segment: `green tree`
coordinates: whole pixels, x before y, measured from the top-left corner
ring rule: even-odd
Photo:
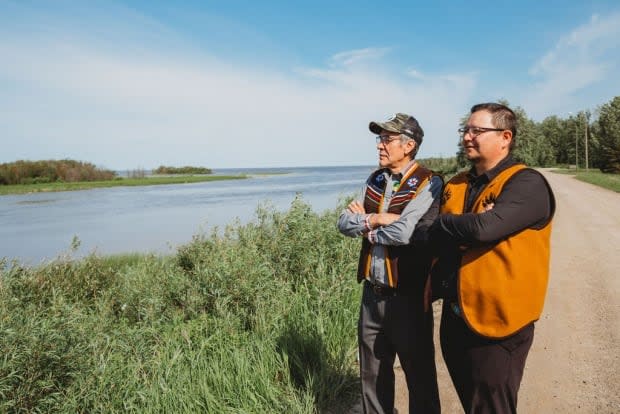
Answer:
[[[458,141],[458,149],[456,155],[456,160],[458,169],[462,169],[470,165],[465,155],[463,144],[460,138]],[[459,127],[464,127],[468,120],[470,114],[469,113],[460,118]]]
[[[596,129],[598,152],[600,159],[600,168],[602,172],[616,173],[620,173],[620,96],[615,96],[609,103],[602,105],[599,109],[599,116]]]
[[[554,162],[553,149],[549,141],[542,132],[538,124],[529,118],[523,108],[517,107],[513,110],[517,118],[517,132],[515,144],[515,148],[513,151],[514,158],[531,166],[545,166],[550,165]]]
[[[590,132],[588,111],[581,111],[575,116],[571,115],[566,119],[562,119],[555,115],[545,118],[540,125],[540,130],[549,142],[553,155],[554,163],[575,165],[578,160],[579,166],[585,166],[585,142],[584,135],[586,130]],[[590,150],[589,157],[589,165],[593,166],[593,155]],[[589,134],[589,147],[591,151],[594,144]],[[578,151],[577,158],[575,152]]]
[[[589,167],[594,168],[600,169],[602,167],[604,158],[604,150],[599,140],[598,120],[589,126],[588,133],[589,159]]]
[[[549,166],[556,164],[557,156],[555,150],[557,142],[563,142],[563,126],[561,121],[556,116],[546,120],[545,128],[528,117],[524,109],[520,107],[513,108],[517,119],[517,134],[515,140],[515,146],[513,150],[513,155],[515,159],[531,166]],[[456,156],[459,167],[467,165],[467,162],[461,142],[459,142],[458,150]],[[469,113],[460,119],[460,125],[464,126],[468,119]],[[505,100],[499,100],[496,102],[510,107],[510,104]],[[568,151],[568,147],[563,147],[564,151]]]
[[[0,185],[43,183],[60,181],[65,182],[112,180],[117,175],[114,171],[102,169],[91,163],[78,161],[69,159],[63,160],[42,160],[36,161],[22,160],[18,160],[14,162],[0,164]]]
[[[570,143],[567,136],[567,121],[562,119],[555,115],[553,115],[544,119],[539,125],[539,129],[545,140],[552,150],[553,164],[571,164],[569,156],[571,150]],[[572,159],[574,162],[574,155]]]
[[[545,136],[537,123],[528,117],[524,109],[520,107],[512,108],[517,118],[517,132],[515,142],[515,146],[512,152],[515,159],[524,163],[530,166],[547,166],[554,163],[554,159],[553,148],[550,142]],[[507,100],[505,100],[498,100],[498,103],[511,107]]]

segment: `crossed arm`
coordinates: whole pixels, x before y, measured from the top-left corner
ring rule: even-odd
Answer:
[[[345,235],[352,237],[365,236],[374,243],[386,245],[404,245],[410,243],[413,232],[421,218],[427,211],[434,201],[438,200],[443,185],[440,178],[434,177],[428,185],[421,189],[418,195],[408,204],[400,215],[386,212],[366,214],[361,200],[352,201],[342,213],[338,221],[338,229]]]
[[[446,214],[440,215],[430,229],[430,236],[433,240],[433,244],[440,246],[452,243],[461,246],[468,246],[495,243],[510,235],[527,228],[540,228],[544,226],[552,213],[552,197],[544,178],[537,172],[533,170],[524,170],[515,176],[506,185],[494,204],[486,207],[484,212],[478,213],[467,213],[459,215]]]
[[[390,213],[374,213],[368,215],[368,223],[371,230],[382,226],[386,226],[392,223],[400,218],[400,214]],[[362,202],[358,200],[353,200],[347,207],[347,211],[352,214],[366,214],[364,207]]]

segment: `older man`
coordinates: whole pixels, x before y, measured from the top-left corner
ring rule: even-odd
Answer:
[[[399,112],[385,122],[371,122],[369,128],[376,136],[379,164],[379,168],[370,175],[359,199],[351,202],[339,218],[338,228],[344,235],[363,238],[358,268],[358,280],[364,282],[358,329],[358,336],[363,408],[365,413],[392,413],[394,409],[394,376],[393,365],[397,354],[406,377],[409,394],[409,412],[414,413],[440,413],[434,356],[432,311],[424,303],[424,287],[430,267],[430,256],[424,242],[426,230],[437,215],[442,185],[441,179],[415,161],[415,156],[422,142],[424,133],[416,118]]]
[[[446,185],[442,199],[441,213],[430,229],[431,242],[437,246],[439,257],[432,270],[434,294],[443,298],[441,329],[442,353],[456,390],[466,413],[516,413],[517,397],[527,355],[533,340],[534,322],[541,314],[548,281],[551,222],[555,208],[554,196],[547,182],[540,173],[517,162],[510,155],[515,143],[517,131],[516,116],[508,107],[495,103],[473,105],[467,124],[459,130],[466,157],[473,163],[471,169],[452,178]]]

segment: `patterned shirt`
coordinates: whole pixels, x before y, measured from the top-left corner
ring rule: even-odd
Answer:
[[[401,214],[399,219],[388,225],[369,231],[367,225],[367,218],[370,214],[359,214],[351,213],[345,209],[341,214],[338,221],[338,228],[341,233],[347,236],[353,237],[366,236],[373,244],[371,255],[371,281],[376,284],[387,285],[387,275],[385,271],[385,260],[384,249],[376,247],[380,245],[405,245],[410,243],[416,225],[420,219],[427,211],[433,202],[441,197],[442,180],[434,175],[429,184],[421,189],[415,198],[409,202]],[[387,181],[385,192],[382,212],[386,212],[394,191],[398,186],[403,175],[416,161],[414,160],[409,163],[397,174],[384,173],[384,177]],[[363,203],[366,186],[364,186],[357,199]]]

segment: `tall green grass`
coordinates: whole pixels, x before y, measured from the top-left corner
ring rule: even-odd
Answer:
[[[586,170],[582,169],[578,170],[562,169],[555,169],[551,171],[558,173],[574,175],[576,179],[608,189],[616,192],[620,192],[620,174],[604,173],[599,170],[592,170],[594,169]]]
[[[360,294],[354,275],[358,245],[354,240],[341,237],[335,229],[336,210],[317,215],[300,199],[296,199],[286,213],[262,206],[251,225],[232,224],[218,233],[198,235],[171,257],[130,255],[118,257],[90,256],[80,260],[59,259],[37,267],[24,267],[16,263],[0,262],[0,412],[114,412],[296,413],[344,412],[357,395],[356,344],[355,330]]]
[[[576,177],[579,180],[586,182],[605,188],[609,189],[616,192],[620,192],[620,174],[604,173],[600,171],[595,171],[591,170],[587,171],[581,170],[577,172]]]

